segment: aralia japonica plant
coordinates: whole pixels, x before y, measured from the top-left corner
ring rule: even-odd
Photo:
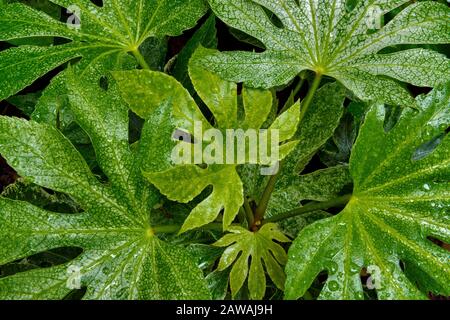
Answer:
[[[0,153],[4,161],[0,161],[0,299],[350,299],[424,299],[450,295],[450,139],[450,63],[448,58],[450,38],[450,10],[445,1],[373,0],[100,0],[0,0]]]

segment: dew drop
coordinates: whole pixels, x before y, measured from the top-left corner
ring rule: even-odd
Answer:
[[[423,185],[423,188],[428,191],[432,190],[431,189],[430,185],[426,183]]]
[[[337,291],[339,289],[339,285],[338,282],[333,280],[334,281],[330,281],[328,285],[329,289],[332,291]]]
[[[329,269],[330,274],[335,274],[337,272],[338,268],[338,267],[337,263],[336,263],[332,261],[329,264],[328,271]]]

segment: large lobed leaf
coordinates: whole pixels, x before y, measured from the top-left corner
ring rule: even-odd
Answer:
[[[216,15],[229,25],[246,33],[264,44],[266,49],[263,53],[245,52],[219,52],[212,50],[204,51],[202,62],[209,68],[229,80],[245,83],[250,86],[266,88],[286,84],[303,70],[308,69],[337,79],[360,98],[366,100],[380,100],[389,104],[410,106],[414,104],[414,100],[405,88],[395,80],[406,82],[418,86],[432,87],[447,80],[450,69],[450,61],[443,55],[428,49],[413,49],[390,53],[380,53],[381,49],[404,44],[437,44],[450,42],[450,10],[446,5],[431,1],[417,2],[407,6],[386,25],[378,30],[372,30],[381,19],[383,15],[409,2],[408,0],[378,0],[358,1],[354,8],[349,8],[344,0],[297,1],[293,0],[208,0]],[[282,27],[269,15],[268,11],[276,16]]]
[[[328,272],[328,279],[319,297],[323,299],[363,299],[363,289],[360,274],[364,267],[373,276],[379,299],[424,299],[429,291],[449,296],[450,292],[450,256],[448,251],[434,243],[430,239],[438,239],[446,243],[450,242],[450,218],[448,211],[450,200],[450,161],[449,157],[450,139],[444,132],[450,124],[450,85],[440,86],[428,95],[416,98],[420,110],[405,109],[397,124],[387,133],[384,128],[385,110],[383,105],[374,105],[369,111],[351,156],[350,169],[354,182],[354,193],[350,202],[344,210],[336,216],[316,223],[304,229],[290,248],[287,268],[286,299],[295,299],[302,297],[321,270]]]
[[[149,40],[156,39],[166,36],[175,36],[194,26],[199,18],[207,11],[207,4],[202,0],[120,0],[104,1],[103,6],[99,7],[89,0],[51,0],[55,4],[63,7],[68,16],[67,21],[61,22],[43,12],[20,3],[6,4],[0,12],[0,41],[8,41],[16,43],[20,40],[26,40],[26,45],[17,46],[0,52],[0,100],[10,97],[54,69],[70,61],[78,61],[75,66],[76,71],[81,75],[89,72],[99,76],[106,76],[110,70],[128,70],[136,67],[137,61],[133,56],[140,47],[144,54]],[[54,77],[38,101],[32,118],[39,122],[55,125],[65,133],[73,127],[73,116],[69,109],[63,71]],[[56,39],[49,45],[31,45],[30,40],[42,38]]]
[[[51,212],[22,201],[0,198],[0,265],[51,249],[63,247],[77,247],[84,250],[77,258],[61,265],[49,268],[40,268],[6,277],[0,279],[0,299],[60,299],[70,293],[79,278],[81,286],[87,288],[84,299],[209,299],[209,293],[201,271],[185,249],[163,242],[155,236],[150,221],[150,210],[159,202],[159,194],[145,181],[140,172],[140,165],[148,151],[142,148],[132,151],[128,142],[128,109],[117,94],[113,85],[106,91],[97,86],[98,79],[78,78],[71,72],[66,76],[72,109],[80,126],[89,134],[97,156],[98,163],[108,179],[108,184],[102,183],[93,175],[85,161],[68,139],[52,126],[10,117],[0,117],[0,152],[21,176],[41,186],[71,196],[85,212],[73,214]]]
[[[194,124],[197,122],[203,124],[203,132],[213,127],[204,116],[194,100],[180,83],[168,76],[155,71],[132,71],[114,72],[114,77],[118,82],[122,93],[133,111],[146,120],[143,132],[150,156],[143,164],[142,168],[146,177],[165,195],[171,200],[186,203],[191,201],[205,190],[208,186],[212,186],[212,192],[194,208],[181,229],[182,232],[208,224],[216,220],[223,209],[223,225],[225,229],[232,223],[244,201],[244,192],[241,180],[236,170],[238,164],[236,160],[232,163],[209,163],[206,168],[199,167],[204,162],[195,162],[195,158],[191,163],[173,163],[171,156],[174,148],[181,147],[190,149],[204,137],[195,136]],[[195,56],[191,61],[189,69],[190,78],[197,93],[213,114],[215,127],[225,134],[226,129],[258,130],[263,126],[272,108],[273,99],[271,91],[246,88],[242,90],[242,104],[239,103],[236,84],[222,79],[195,63]],[[296,145],[297,141],[289,141],[296,132],[300,116],[300,107],[298,102],[277,118],[266,131],[279,130],[280,145],[280,159],[284,158]],[[174,141],[174,133],[180,130],[189,135],[196,142],[192,144],[189,138],[184,141]],[[273,165],[257,157],[256,163],[264,165]],[[192,150],[193,155],[204,151]],[[247,157],[243,160],[246,163],[251,160]],[[222,152],[219,146],[216,152]],[[212,141],[204,141],[208,144]]]

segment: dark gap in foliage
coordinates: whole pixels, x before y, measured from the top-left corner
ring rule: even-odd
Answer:
[[[260,42],[259,41],[241,32],[238,34],[246,37],[246,39],[241,39],[241,42],[237,37],[237,32],[233,33],[232,32],[229,27],[219,20],[217,20],[217,26],[218,48],[221,51],[230,51],[234,50],[245,51],[250,51],[261,52],[265,50],[260,47],[250,43],[252,41],[256,42]]]
[[[109,81],[107,77],[105,76],[101,76],[99,80],[99,85],[102,90],[107,91],[109,87]]]
[[[274,25],[275,26],[279,28],[284,28],[284,26],[282,22],[275,13],[274,13],[267,9],[263,7],[264,11],[269,19]]]
[[[424,49],[433,50],[445,55],[450,58],[450,46],[447,44],[416,44],[412,45],[408,44],[398,44],[400,45],[391,46],[381,49],[379,53],[382,54],[393,53],[411,49],[415,49],[420,48]]]
[[[415,97],[419,96],[420,95],[425,95],[430,93],[433,89],[428,87],[422,87],[414,86],[410,84],[406,84],[406,86],[409,92]]]
[[[15,274],[40,268],[46,268],[58,266],[66,263],[78,257],[83,251],[83,249],[78,247],[60,247],[32,255],[26,258],[20,259],[10,263],[0,266],[0,278],[11,276]]]
[[[79,289],[75,289],[69,292],[62,300],[82,300],[85,295],[87,291],[87,287],[83,287]]]
[[[92,3],[97,6],[99,7],[103,7],[103,4],[104,6],[103,0],[90,0],[91,2]]]
[[[244,87],[243,83],[238,83],[237,86],[237,94],[240,95],[242,94],[243,87]]]
[[[300,299],[305,300],[316,300],[319,296],[325,285],[326,281],[328,277],[328,272],[326,271],[321,271],[316,277],[313,281],[310,287],[306,292],[304,296]]]
[[[2,51],[8,49],[12,47],[13,47],[15,46],[5,41],[0,41],[0,51]]]
[[[361,268],[360,276],[360,280],[362,285],[364,298],[366,300],[377,300],[378,296],[375,288],[374,287],[374,281],[371,277],[371,275],[368,271],[366,267],[362,267],[364,268]]]
[[[11,168],[3,157],[0,157],[0,193],[3,192],[4,188],[12,184],[17,180],[18,176],[14,169]]]
[[[450,244],[443,241],[439,239],[435,238],[431,236],[427,237],[428,240],[444,249],[450,252]]]
[[[439,146],[446,136],[447,134],[448,129],[447,127],[446,133],[443,133],[424,143],[419,147],[415,150],[412,156],[412,160],[415,161],[421,160],[425,158],[429,155]]]
[[[14,183],[18,179],[18,175],[14,169],[10,167],[4,158],[0,156],[0,194],[8,186]],[[15,117],[26,118],[26,116],[17,108],[5,100],[0,102],[0,116],[11,116]]]
[[[22,95],[26,94],[44,90],[50,83],[50,81],[62,71],[67,68],[68,63],[73,64],[74,64],[80,60],[80,58],[75,58],[69,62],[62,65],[50,71],[46,74],[32,83],[32,84],[27,87],[16,94]]]
[[[60,45],[69,43],[73,42],[70,39],[58,37],[55,37],[54,40],[54,45]]]
[[[204,23],[209,17],[211,13],[210,11],[209,13],[203,16],[198,22],[195,28],[188,30],[187,30],[182,34],[178,36],[174,37],[170,37],[168,43],[169,43],[168,50],[168,56],[169,58],[173,57],[179,53],[180,53],[187,43],[192,37],[195,33]]]
[[[280,90],[276,92],[276,97],[278,101],[278,111],[280,112],[283,108],[285,109],[291,106],[286,106],[286,104],[289,100],[294,90],[296,85],[301,81],[300,77],[296,77],[292,82],[291,84]],[[296,102],[299,98],[301,96],[303,97],[305,93],[305,89],[304,91],[305,86],[303,86],[301,91],[294,97],[294,102]]]
[[[327,167],[322,163],[320,159],[319,154],[315,154],[309,163],[307,164],[305,168],[301,173],[303,175],[315,172],[316,171],[322,169],[326,169]]]
[[[23,4],[40,11],[56,19],[59,19],[60,13],[62,7],[54,3],[49,0],[17,0],[15,1],[9,0],[9,3],[17,2]]]
[[[140,139],[142,131],[145,121],[130,110],[129,111],[129,141],[130,145],[136,142]]]

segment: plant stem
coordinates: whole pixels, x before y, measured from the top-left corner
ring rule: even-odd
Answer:
[[[273,193],[281,168],[278,169],[278,173],[272,176],[271,177],[265,189],[260,202],[256,210],[255,215],[255,222],[257,223],[263,221],[264,217],[272,193]],[[302,102],[301,107],[300,122],[301,122],[312,101],[314,96],[320,85],[322,78],[322,73],[316,73],[313,83],[304,101]],[[303,85],[303,81],[300,81],[299,85],[297,86],[296,90],[300,90],[301,86]],[[281,167],[281,162],[279,166]]]
[[[305,78],[301,78],[299,82],[293,91],[294,99],[297,96],[301,88],[302,88],[305,81]]]
[[[143,69],[150,70],[150,68],[145,59],[140,52],[138,48],[135,49],[131,51],[131,52],[138,62]]]
[[[251,227],[254,223],[254,217],[253,210],[252,210],[248,200],[247,197],[244,197],[244,207],[247,219],[248,225]]]
[[[271,176],[267,184],[262,196],[259,204],[255,212],[255,222],[261,222],[263,219],[269,203],[272,194],[275,188],[275,186],[281,169],[280,167],[277,173],[277,174]]]
[[[328,209],[333,207],[337,207],[344,206],[350,201],[352,195],[350,194],[328,201],[324,202],[320,202],[310,203],[304,206],[268,219],[264,220],[264,223],[272,223],[276,222],[297,216],[307,213],[315,211]]]
[[[311,103],[316,92],[320,85],[322,78],[322,74],[320,73],[316,73],[315,76],[313,83],[310,89],[309,90],[307,95],[304,100],[301,104],[301,108],[300,121],[302,121]]]

